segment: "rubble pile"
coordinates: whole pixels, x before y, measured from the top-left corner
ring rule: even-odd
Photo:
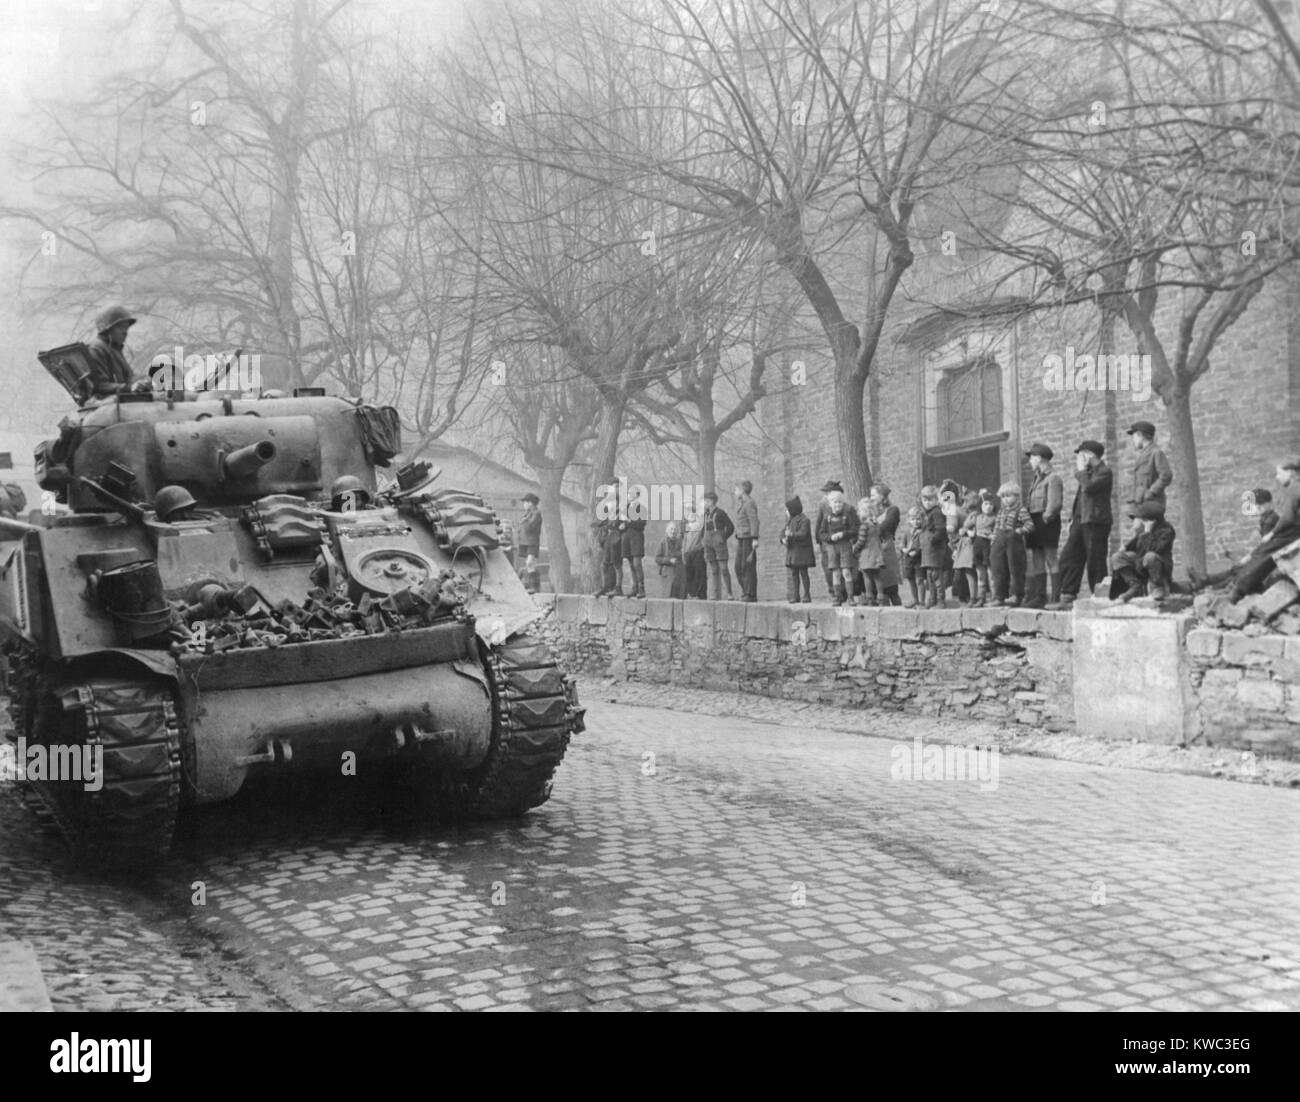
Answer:
[[[1194,603],[1195,612],[1203,625],[1228,630],[1239,629],[1248,635],[1274,634],[1300,635],[1300,544],[1293,544],[1275,557],[1276,573],[1273,580],[1262,593],[1249,595],[1234,605],[1223,592],[1208,592],[1198,595]]]
[[[251,584],[232,592],[217,586],[206,586],[195,603],[173,602],[172,653],[217,653],[238,648],[265,647],[387,633],[467,617],[467,579],[455,572],[446,569],[417,588],[406,588],[379,599],[364,593],[356,603],[344,593],[317,588],[310,590],[303,605],[286,598],[272,607]]]

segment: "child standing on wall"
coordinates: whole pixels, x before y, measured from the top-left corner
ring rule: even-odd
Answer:
[[[811,522],[808,516],[804,514],[801,499],[796,495],[786,501],[787,522],[780,535],[780,542],[785,548],[785,558],[788,575],[787,584],[787,600],[789,604],[811,603],[809,569],[816,563]]]
[[[1019,606],[1024,598],[1026,555],[1024,537],[1034,531],[1033,521],[1027,508],[1022,504],[1020,487],[1007,481],[998,490],[1000,505],[994,524],[994,537],[990,553],[993,578],[996,594],[995,605]]]
[[[857,502],[859,526],[852,550],[858,557],[858,567],[863,577],[864,593],[856,602],[864,606],[887,605],[888,601],[885,597],[880,574],[884,566],[884,554],[881,542],[881,529],[877,519],[878,511],[870,497],[864,497]]]
[[[921,565],[921,540],[923,513],[919,506],[913,506],[907,513],[907,527],[903,534],[902,547],[900,555],[900,570],[902,579],[906,582],[911,598],[911,607],[917,607],[921,602],[922,596],[918,594],[918,581],[924,593],[924,574]]]
[[[851,599],[857,567],[857,557],[853,552],[852,546],[858,531],[858,519],[854,510],[846,504],[843,492],[833,491],[828,494],[829,510],[822,519],[822,543],[826,547],[828,563],[835,581],[833,604],[838,607]]]
[[[975,512],[974,523],[973,556],[977,576],[979,597],[975,604],[981,606],[993,603],[993,594],[990,582],[991,545],[995,534],[996,516],[998,508],[997,499],[990,489],[981,489],[980,494],[980,506]]]
[[[961,598],[962,607],[976,607],[981,604],[975,560],[975,529],[979,511],[980,499],[977,493],[971,492],[966,497],[960,513],[960,524],[953,543],[953,567],[964,579],[964,594]]]
[[[920,564],[924,572],[925,594],[924,608],[934,608],[941,604],[943,587],[942,576],[946,563],[948,544],[947,519],[941,508],[938,488],[928,484],[921,490],[922,527]]]

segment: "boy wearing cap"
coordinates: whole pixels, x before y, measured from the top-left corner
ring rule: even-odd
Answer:
[[[1110,560],[1112,577],[1111,600],[1127,601],[1144,592],[1153,599],[1160,600],[1168,596],[1173,564],[1172,549],[1176,534],[1175,530],[1164,518],[1164,506],[1153,500],[1128,507],[1128,515],[1135,520],[1131,538]]]
[[[1110,498],[1113,486],[1113,473],[1103,459],[1104,445],[1096,440],[1085,440],[1075,449],[1078,486],[1072,508],[1071,524],[1066,544],[1060,556],[1061,580],[1061,599],[1046,607],[1053,610],[1068,610],[1078,595],[1086,572],[1089,588],[1094,592],[1106,574],[1109,533],[1113,522]]]
[[[518,553],[524,560],[530,555],[536,557],[540,551],[540,533],[542,525],[542,516],[539,509],[539,497],[535,494],[530,492],[523,495],[524,509],[517,528],[518,540]]]
[[[1276,477],[1282,491],[1277,495],[1276,513],[1277,518],[1268,534],[1245,561],[1231,591],[1230,599],[1235,603],[1247,595],[1260,589],[1275,567],[1272,554],[1300,538],[1300,457],[1283,460],[1277,465]]]
[[[1034,476],[1025,502],[1033,523],[1033,531],[1025,537],[1025,547],[1028,553],[1025,606],[1043,609],[1048,601],[1058,601],[1060,581],[1058,555],[1063,503],[1063,486],[1061,478],[1051,469],[1052,449],[1045,444],[1034,443],[1026,454]]]
[[[1164,453],[1154,445],[1155,429],[1151,422],[1137,421],[1127,430],[1132,442],[1133,457],[1128,473],[1128,483],[1126,489],[1126,504],[1141,504],[1148,501],[1158,502],[1162,508],[1166,506],[1166,489],[1172,481],[1172,469]]]

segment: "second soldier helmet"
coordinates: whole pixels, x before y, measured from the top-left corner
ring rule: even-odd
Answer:
[[[154,510],[160,520],[167,521],[178,511],[194,506],[196,502],[192,494],[182,486],[174,485],[168,485],[161,488],[154,497]]]
[[[344,496],[348,494],[354,495],[352,499],[354,505],[366,504],[369,500],[370,496],[363,483],[358,477],[351,475],[343,475],[336,479],[331,486],[331,499],[336,511]]]

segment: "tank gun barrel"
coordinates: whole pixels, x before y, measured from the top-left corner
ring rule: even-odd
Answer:
[[[239,480],[248,478],[274,459],[277,453],[276,445],[268,439],[238,449],[228,455],[223,456],[220,462],[220,472],[222,480]]]

